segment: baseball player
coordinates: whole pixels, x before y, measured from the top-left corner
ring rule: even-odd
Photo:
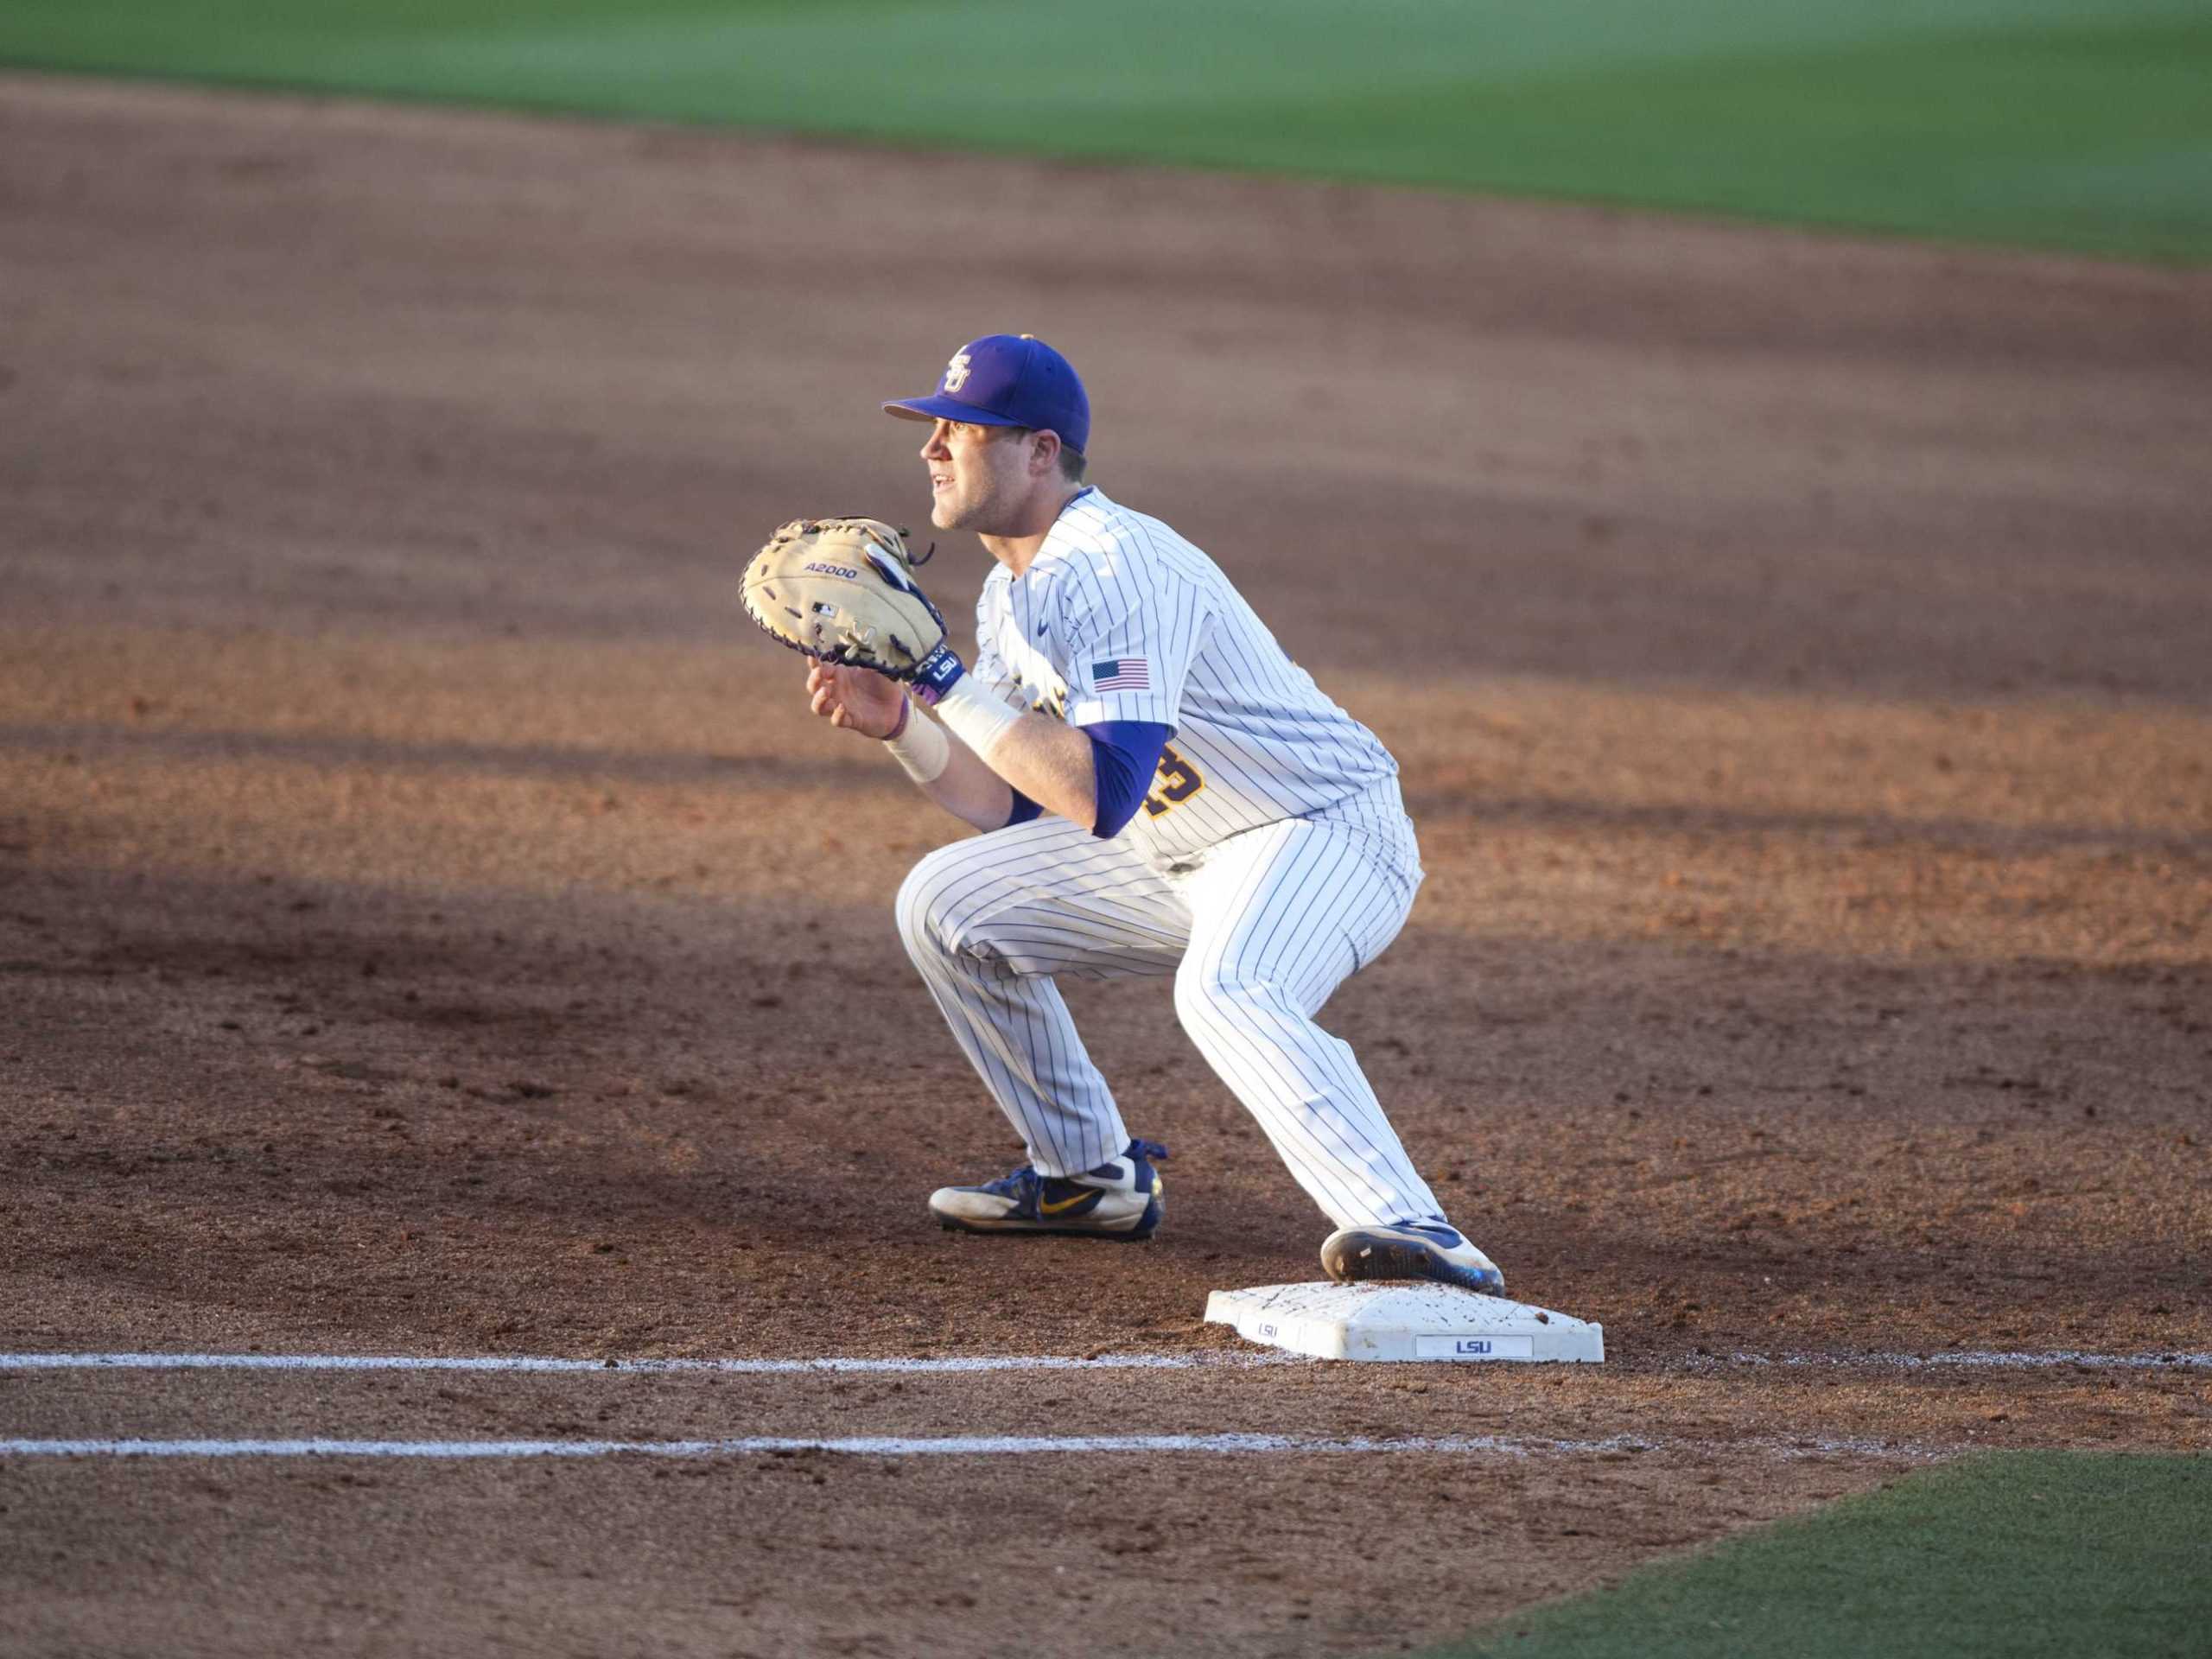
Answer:
[[[1320,1253],[1332,1279],[1423,1278],[1497,1293],[1502,1272],[1454,1228],[1411,1163],[1349,1047],[1313,1022],[1337,985],[1382,951],[1399,932],[1423,875],[1389,753],[1294,664],[1215,563],[1173,530],[1084,484],[1090,404],[1075,369],[1041,340],[997,334],[970,341],[950,359],[935,393],[883,406],[929,428],[922,446],[938,529],[974,531],[996,561],[980,596],[975,664],[939,645],[906,688],[868,669],[815,663],[807,680],[813,713],[885,745],[930,799],[984,833],[929,854],[906,880],[896,908],[906,948],[963,1051],[1027,1146],[1030,1162],[999,1180],[937,1191],[928,1205],[943,1226],[976,1232],[1148,1236],[1163,1215],[1162,1146],[1131,1136],[1106,1081],[1090,1061],[1055,982],[1062,976],[1173,976],[1178,1016],[1203,1057],[1255,1118],[1296,1179],[1335,1224]]]

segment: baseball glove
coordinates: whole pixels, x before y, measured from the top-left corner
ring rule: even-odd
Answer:
[[[911,572],[920,562],[907,550],[903,530],[874,518],[850,517],[795,520],[780,526],[749,564],[742,576],[741,600],[755,623],[783,645],[824,662],[868,668],[895,679],[912,680],[921,663],[945,643],[943,615],[915,583]]]

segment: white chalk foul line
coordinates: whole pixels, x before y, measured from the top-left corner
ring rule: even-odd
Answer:
[[[1214,1434],[794,1438],[753,1436],[693,1440],[407,1440],[328,1438],[0,1439],[0,1458],[345,1458],[447,1459],[743,1457],[813,1452],[880,1457],[1145,1453],[1255,1454],[1419,1453],[1506,1456],[1630,1454],[1657,1452],[1711,1452],[1707,1443],[1671,1438],[1618,1436],[1592,1440],[1464,1436],[1387,1439],[1225,1433]],[[427,1372],[557,1375],[1041,1372],[1191,1370],[1325,1363],[1290,1353],[1230,1351],[1178,1354],[784,1359],[685,1358],[613,1360],[522,1356],[466,1356],[102,1353],[0,1353],[0,1371]],[[1848,1455],[1914,1459],[1939,1455],[1942,1449],[1868,1439],[1795,1437],[1732,1442],[1733,1448],[1789,1459]],[[1744,1357],[1733,1358],[1757,1363],[1908,1362],[1920,1357]],[[1943,1356],[2031,1364],[2097,1363],[2097,1356]],[[2173,1363],[2177,1356],[2113,1358],[2114,1364]]]
[[[458,1357],[151,1353],[0,1353],[0,1371],[54,1370],[319,1371],[409,1371],[515,1374],[620,1374],[964,1373],[1124,1370],[1178,1370],[1287,1363],[1300,1357],[1266,1353],[1110,1354],[1090,1357],[1047,1356],[982,1356],[936,1357],[746,1359],[733,1358],[588,1359],[519,1356]]]
[[[1763,1356],[1740,1353],[1731,1357],[1730,1363],[1796,1367],[1873,1367],[1904,1370],[1949,1369],[2027,1370],[2067,1368],[2090,1370],[2212,1370],[2212,1353],[2173,1351],[2146,1355],[2116,1355],[2066,1351],[2037,1353],[1996,1351],[1943,1351],[1923,1353],[1887,1353]]]
[[[753,1437],[687,1440],[398,1440],[328,1439],[0,1439],[0,1458],[340,1458],[461,1460],[544,1458],[584,1459],[625,1455],[683,1459],[823,1453],[885,1458],[1060,1454],[1196,1453],[1220,1455],[1407,1453],[1529,1456],[1642,1452],[1692,1449],[1696,1442],[1622,1436],[1586,1440],[1493,1437],[1325,1438],[1250,1433],[1203,1434],[795,1438]],[[1734,1442],[1732,1450],[1751,1446],[1787,1458],[1856,1453],[1899,1459],[1926,1455],[1911,1446],[1859,1440],[1795,1440],[1785,1442]]]

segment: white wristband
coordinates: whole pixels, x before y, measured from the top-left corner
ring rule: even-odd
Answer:
[[[936,780],[946,770],[950,758],[950,743],[944,734],[934,721],[919,715],[910,700],[905,707],[899,729],[884,742],[887,749],[916,783],[925,785]]]
[[[935,711],[939,720],[979,758],[988,763],[991,752],[1021,720],[1021,714],[992,693],[981,688],[972,676],[963,676],[938,702]]]

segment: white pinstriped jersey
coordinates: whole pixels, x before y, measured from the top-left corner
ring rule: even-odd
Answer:
[[[1107,721],[1143,721],[1174,728],[1152,789],[1126,832],[1145,861],[1163,867],[1262,824],[1359,807],[1355,798],[1397,774],[1396,762],[1372,733],[1332,701],[1288,656],[1211,557],[1163,523],[1113,502],[1094,486],[1072,499],[1020,579],[997,565],[986,581],[977,609],[977,677],[1007,696],[1084,727]]]

